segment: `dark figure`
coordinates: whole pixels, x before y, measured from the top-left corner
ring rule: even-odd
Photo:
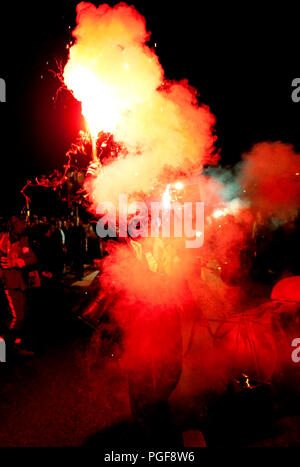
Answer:
[[[61,280],[61,264],[62,250],[60,242],[53,226],[49,224],[44,224],[40,230],[40,236],[36,251],[38,258],[38,263],[41,277],[43,281],[54,280]]]
[[[24,333],[24,325],[27,314],[27,296],[26,292],[29,284],[30,267],[36,264],[37,259],[30,246],[28,238],[26,234],[26,221],[21,217],[14,216],[10,219],[8,232],[4,232],[0,233],[0,251],[1,273],[0,273],[3,289],[7,299],[8,307],[10,316],[9,325],[10,332],[14,337],[16,344],[20,344]]]
[[[86,252],[86,234],[81,222],[77,216],[74,221],[74,225],[69,229],[68,236],[69,253],[71,258],[72,269],[75,275],[78,279],[82,278],[84,270],[83,266]]]

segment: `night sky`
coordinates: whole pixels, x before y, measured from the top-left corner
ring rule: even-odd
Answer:
[[[272,9],[263,10],[261,4],[241,2],[239,7],[202,2],[182,2],[137,0],[131,3],[146,17],[148,30],[152,31],[150,45],[157,43],[157,52],[168,79],[186,79],[199,90],[200,101],[208,105],[216,117],[217,146],[221,149],[222,164],[233,164],[256,142],[267,140],[279,140],[293,144],[300,152],[300,103],[293,103],[291,97],[293,79],[300,76],[298,12],[285,2],[285,8],[272,5]],[[64,154],[76,137],[82,125],[80,106],[69,93],[61,92],[55,103],[54,98],[60,85],[59,81],[49,70],[57,70],[57,62],[64,64],[67,58],[66,45],[71,38],[71,30],[75,27],[76,2],[14,2],[1,8],[0,67],[0,78],[6,79],[7,91],[7,103],[0,103],[1,170],[1,214],[13,212],[23,201],[18,193],[27,179],[61,167],[65,161]],[[107,2],[112,5],[119,2]]]

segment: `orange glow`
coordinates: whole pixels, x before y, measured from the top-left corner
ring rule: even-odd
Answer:
[[[81,67],[76,68],[71,67],[65,71],[64,79],[68,87],[73,90],[74,95],[82,104],[82,112],[88,125],[88,129],[94,139],[100,131],[111,132],[115,130],[121,114],[121,105],[117,105],[118,101],[114,95],[114,91],[107,83],[101,82],[93,72],[87,68]]]
[[[91,134],[94,138],[102,131],[114,133],[128,111],[133,111],[135,107],[147,102],[149,97],[161,83],[163,73],[156,57],[148,48],[144,48],[144,43],[148,37],[144,20],[135,9],[124,4],[120,4],[111,9],[108,5],[100,5],[98,10],[94,5],[82,2],[77,7],[77,19],[78,25],[73,34],[77,40],[70,50],[69,60],[64,71],[64,81],[66,85],[73,93],[76,99],[82,103],[82,111]]]
[[[245,374],[243,373],[242,375],[245,379],[245,383],[247,387],[247,388],[252,389],[253,387],[250,383],[249,377]]]
[[[182,190],[184,186],[182,182],[177,182],[175,185],[176,190]]]
[[[151,192],[151,188],[161,180],[166,168],[180,170],[183,175],[195,169],[200,170],[204,163],[214,163],[218,157],[212,154],[215,137],[212,130],[215,119],[206,106],[199,105],[197,98],[197,91],[185,81],[176,82],[167,80],[154,48],[147,46],[150,36],[146,28],[145,19],[131,6],[121,3],[112,8],[105,4],[98,6],[82,2],[77,7],[77,25],[73,33],[76,42],[69,48],[69,58],[63,73],[64,81],[67,87],[82,105],[82,112],[95,145],[98,133],[103,132],[112,133],[115,141],[121,143],[126,150],[126,158],[121,155],[101,173],[89,191],[93,210],[100,201],[110,200],[117,203],[119,193],[132,194],[138,192],[147,195]],[[170,179],[162,183],[172,183],[176,180]]]

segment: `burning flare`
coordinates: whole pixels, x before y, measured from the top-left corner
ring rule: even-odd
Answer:
[[[152,186],[161,181],[166,171],[173,173],[180,170],[183,174],[202,167],[204,163],[214,163],[216,158],[212,153],[215,138],[212,130],[215,120],[207,107],[198,105],[196,90],[185,81],[171,82],[165,79],[163,70],[154,51],[146,44],[151,34],[146,30],[145,19],[131,6],[122,3],[112,8],[107,5],[101,5],[97,8],[91,4],[82,2],[77,7],[77,26],[73,32],[75,43],[70,49],[69,59],[65,67],[63,76],[66,85],[81,104],[88,129],[94,140],[94,144],[99,132],[111,132],[115,140],[121,142],[126,150],[126,154],[121,155],[101,172],[90,189],[94,209],[100,201],[116,201],[119,193],[132,194],[138,192],[149,193]],[[170,180],[164,180],[165,186]]]

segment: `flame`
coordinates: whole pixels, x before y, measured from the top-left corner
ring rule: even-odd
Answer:
[[[94,184],[89,187],[89,198],[93,204],[90,209],[96,209],[99,202],[108,200],[117,203],[119,193],[133,194],[141,191],[147,196],[154,185],[160,182],[167,169],[174,172],[180,171],[183,175],[202,168],[204,163],[214,163],[218,157],[212,154],[215,137],[212,130],[215,119],[206,106],[199,105],[196,90],[190,86],[186,80],[178,82],[167,80],[154,48],[147,46],[150,36],[146,28],[145,19],[131,6],[121,3],[112,8],[107,5],[96,6],[83,2],[77,6],[77,25],[73,33],[75,41],[69,49],[69,58],[63,73],[65,85],[82,105],[82,113],[94,142],[100,132],[112,133],[115,141],[123,144],[124,152],[100,174]],[[167,179],[167,183],[172,183],[173,179]]]
[[[176,190],[180,190],[179,191],[183,189],[184,187],[183,183],[181,182],[177,182],[175,185]]]
[[[255,387],[250,384],[250,380],[248,375],[243,373],[242,376],[243,376],[245,380],[245,384],[247,388],[252,389]]]
[[[72,89],[74,94],[78,100],[82,102],[82,111],[88,126],[88,128],[93,138],[96,138],[100,131],[109,132],[114,132],[117,126],[121,114],[122,108],[115,96],[113,88],[104,82],[101,82],[93,72],[87,68],[81,67],[72,67],[65,71],[64,79],[68,87]]]
[[[69,60],[64,70],[64,81],[66,85],[72,92],[75,98],[82,103],[82,111],[91,134],[95,138],[101,131],[114,133],[126,112],[132,111],[134,107],[146,101],[148,96],[161,84],[163,72],[154,55],[148,48],[143,49],[143,44],[148,38],[144,19],[132,8],[124,4],[120,4],[111,9],[108,5],[100,5],[98,9],[93,5],[82,1],[77,7],[77,19],[78,25],[73,34],[76,39],[75,43],[70,49]],[[148,68],[152,68],[150,74]]]

